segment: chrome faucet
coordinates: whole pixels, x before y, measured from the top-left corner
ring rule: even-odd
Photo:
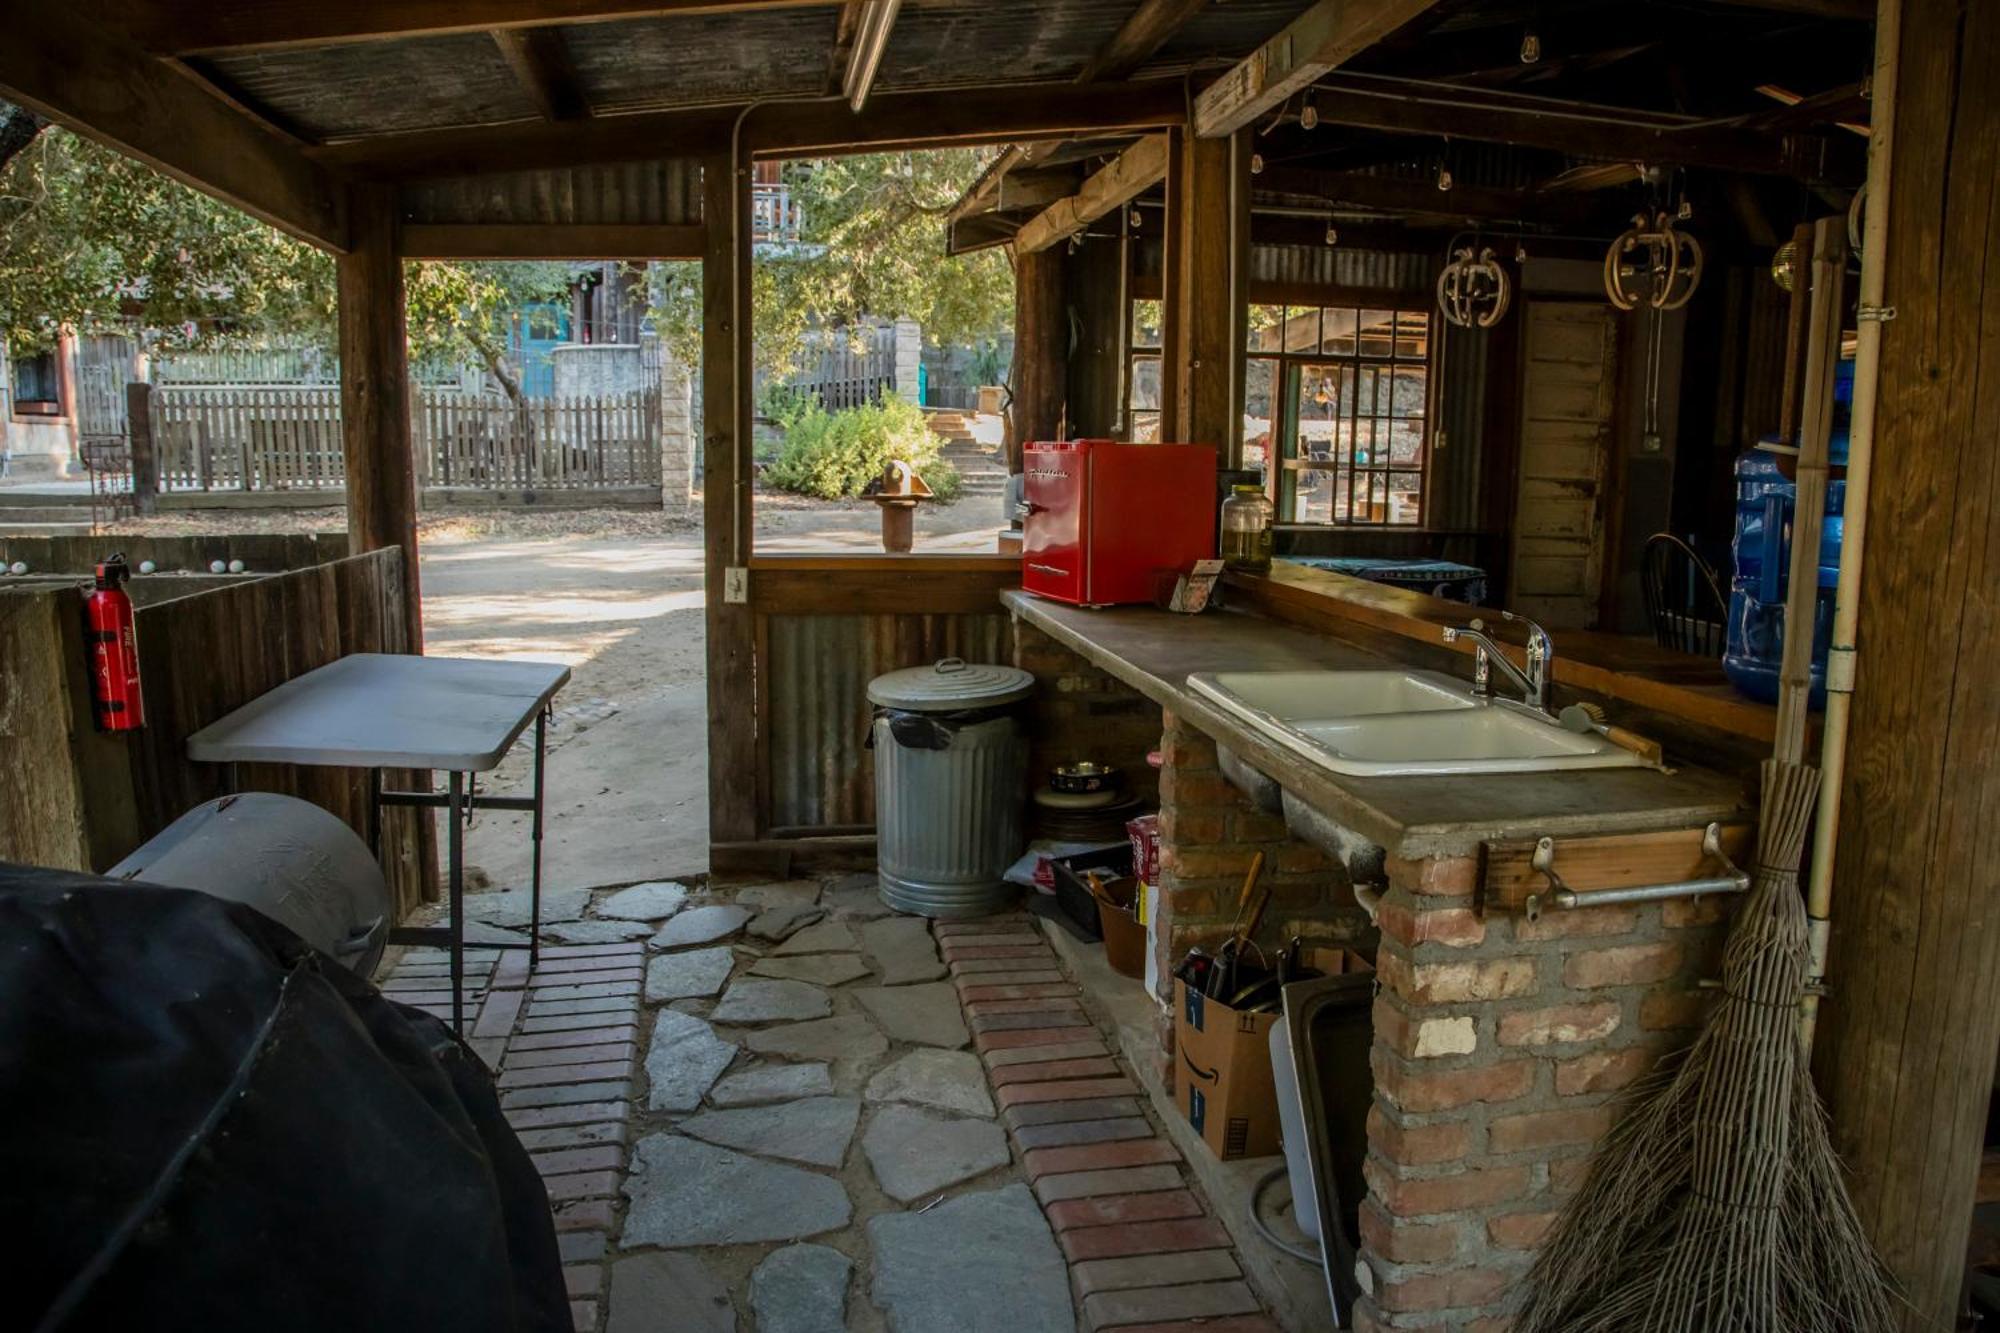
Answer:
[[[1552,641],[1546,631],[1532,620],[1504,610],[1500,613],[1505,620],[1518,621],[1527,627],[1526,670],[1518,669],[1488,634],[1483,620],[1474,619],[1465,628],[1447,627],[1442,631],[1443,642],[1454,643],[1463,638],[1473,643],[1475,652],[1472,692],[1483,699],[1492,697],[1491,671],[1496,668],[1521,691],[1525,704],[1539,712],[1548,713],[1549,681],[1554,655]]]

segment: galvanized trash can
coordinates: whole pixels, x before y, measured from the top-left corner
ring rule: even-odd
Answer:
[[[867,693],[874,710],[870,742],[875,754],[878,871],[882,900],[898,911],[932,917],[977,917],[1002,909],[1015,893],[1002,879],[1003,871],[1021,855],[1027,743],[1018,711],[1035,687],[1031,674],[1008,666],[970,664],[948,657],[931,666],[891,672],[872,680]]]

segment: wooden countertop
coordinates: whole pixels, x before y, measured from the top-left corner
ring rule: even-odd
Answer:
[[[1719,662],[1667,650],[1641,637],[1582,630],[1559,630],[1551,634],[1557,649],[1553,675],[1554,682],[1682,719],[1690,723],[1768,745],[1775,735],[1775,708],[1740,696],[1727,682]],[[1432,645],[1440,644],[1442,626],[1463,624],[1475,614],[1497,623],[1499,615],[1409,589],[1397,588],[1280,559],[1267,575],[1227,575],[1232,590],[1278,618],[1323,629],[1342,621]],[[1458,651],[1470,655],[1470,645],[1460,645]]]
[[[1143,607],[1087,610],[1008,590],[1000,599],[1015,614],[1229,748],[1310,805],[1396,855],[1410,858],[1469,853],[1484,841],[1693,827],[1743,815],[1742,784],[1709,770],[1684,768],[1670,775],[1643,769],[1442,777],[1353,778],[1327,772],[1266,739],[1186,688],[1187,675],[1202,671],[1370,668],[1395,663],[1329,635],[1311,632],[1240,611],[1217,611],[1190,617]]]

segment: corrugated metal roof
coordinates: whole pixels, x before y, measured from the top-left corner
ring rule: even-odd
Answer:
[[[681,224],[701,221],[700,166],[693,158],[664,160],[529,171],[419,183],[405,187],[401,196],[404,219],[421,223],[494,223]]]
[[[489,34],[461,33],[390,41],[250,52],[196,61],[197,71],[211,75],[253,104],[271,108],[290,127],[314,139],[358,137],[412,130],[464,126],[538,117],[538,110],[507,66]]]
[[[825,92],[840,6],[828,5],[711,15],[691,15],[566,26],[561,29],[580,81],[593,109],[600,114],[754,100],[761,97],[814,95]]]
[[[1309,8],[1313,0],[1218,0],[1183,26],[1153,57],[1141,74],[1177,72],[1201,61],[1242,58]]]

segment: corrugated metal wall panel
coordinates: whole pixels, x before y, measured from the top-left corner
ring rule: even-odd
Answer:
[[[771,826],[779,828],[870,825],[874,822],[874,773],[872,753],[865,747],[871,710],[866,698],[867,683],[880,674],[953,656],[980,663],[1009,663],[1012,655],[1008,616],[997,613],[905,615],[770,615],[760,689],[768,701]]]
[[[1434,414],[1427,494],[1427,527],[1461,530],[1478,528],[1486,473],[1484,428],[1489,372],[1489,349],[1492,335],[1488,331],[1445,326],[1442,376],[1432,404]]]
[[[1254,245],[1251,252],[1251,281],[1293,284],[1313,284],[1403,292],[1425,292],[1435,280],[1438,258],[1430,254],[1381,252],[1336,245]]]
[[[696,159],[664,159],[644,162],[591,165],[429,181],[403,187],[401,198],[405,221],[420,223],[468,223],[687,224],[701,221],[700,165]]]

